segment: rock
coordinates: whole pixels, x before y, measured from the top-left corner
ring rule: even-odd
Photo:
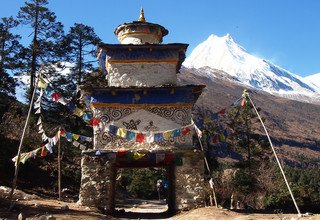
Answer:
[[[39,220],[47,220],[47,216],[43,215],[39,217]]]
[[[56,220],[56,218],[54,216],[50,215],[49,217],[48,215],[46,219],[49,220]]]
[[[69,209],[68,205],[63,205],[62,207],[61,205],[61,210],[69,210]]]
[[[25,217],[23,213],[21,213],[19,214],[17,219],[20,220],[25,220]]]

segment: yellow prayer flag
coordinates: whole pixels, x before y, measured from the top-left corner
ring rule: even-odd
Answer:
[[[119,128],[117,131],[117,135],[123,138],[125,138],[127,133],[127,130],[124,128]]]
[[[137,160],[145,156],[145,154],[144,153],[134,152],[133,157],[136,161]]]
[[[164,139],[166,140],[170,139],[172,132],[173,131],[165,131],[163,134]]]
[[[46,89],[48,85],[44,80],[45,79],[40,78],[38,82],[38,87],[44,89]]]
[[[72,134],[72,136],[74,140],[78,140],[80,136],[81,135],[76,134]]]
[[[77,107],[75,110],[74,114],[77,116],[81,117],[84,113],[83,110]]]

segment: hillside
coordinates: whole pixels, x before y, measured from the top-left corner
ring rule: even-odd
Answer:
[[[320,130],[319,126],[320,122],[320,105],[312,104],[283,98],[258,90],[252,90],[251,96],[257,106],[262,109],[262,116],[266,118],[266,124],[275,146],[280,154],[283,161],[289,164],[304,167],[319,167],[320,163]],[[179,77],[180,82],[187,84],[193,83],[206,85],[206,89],[198,100],[197,105],[204,106],[214,111],[218,111],[231,105],[233,101],[241,97],[242,92],[246,87],[239,83],[232,82],[226,77],[230,77],[222,71],[211,69],[211,73],[213,77],[209,78],[198,73],[202,69],[191,69],[183,68]],[[261,134],[265,134],[261,130],[258,126]]]

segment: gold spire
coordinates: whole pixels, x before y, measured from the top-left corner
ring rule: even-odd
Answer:
[[[141,6],[140,15],[138,21],[142,22],[146,22],[144,15],[144,12],[142,7]]]

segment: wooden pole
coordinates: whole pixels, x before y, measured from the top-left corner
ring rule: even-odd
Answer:
[[[15,164],[15,172],[12,187],[10,194],[10,205],[9,209],[11,210],[13,207],[14,206],[13,199],[14,190],[15,190],[17,184],[17,180],[18,176],[21,153],[23,143],[27,127],[31,113],[32,110],[35,93],[37,89],[39,79],[41,75],[40,73],[39,76],[36,81],[34,87],[33,94],[32,92],[32,97],[30,101],[28,113],[23,130],[22,137],[21,137],[17,155],[17,158]]]
[[[213,180],[211,185],[210,183],[210,186],[212,190],[213,195],[216,207],[218,208],[218,206],[216,196],[214,187],[213,182]],[[205,153],[204,155],[204,159],[206,167],[209,173],[210,175],[211,173],[211,172],[207,159]],[[197,135],[199,142],[202,152],[204,152],[204,150],[201,139],[198,134]]]
[[[296,209],[298,213],[299,218],[300,217],[302,216],[298,206],[292,192],[289,184],[286,177],[282,167],[275,150],[269,135],[267,130],[256,108],[252,100],[249,95],[250,94],[245,94],[249,99],[263,127],[270,144],[271,148],[276,159],[278,165],[280,169],[282,175],[285,181],[287,187],[292,199]]]
[[[61,159],[60,157],[61,153],[61,149],[60,140],[61,142],[60,135],[60,129],[59,127],[58,136],[58,188],[59,200],[61,200]]]

